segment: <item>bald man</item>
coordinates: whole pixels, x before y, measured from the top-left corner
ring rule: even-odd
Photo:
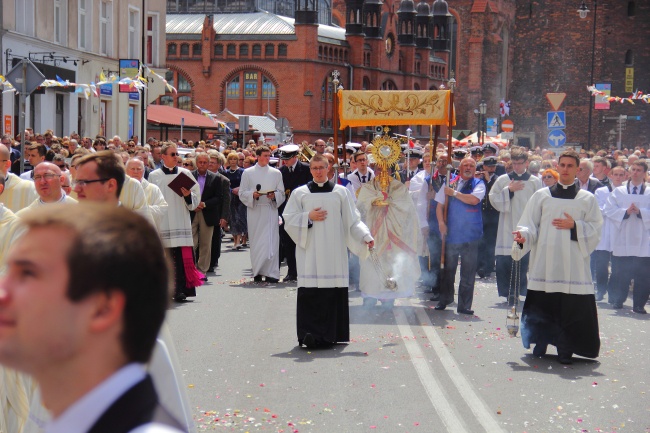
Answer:
[[[10,150],[4,145],[0,144],[0,176],[5,180],[4,191],[0,197],[0,201],[3,205],[14,213],[30,205],[34,200],[38,199],[34,183],[28,180],[24,180],[14,174],[9,172],[11,166],[10,155]]]
[[[147,203],[157,227],[159,227],[163,217],[168,209],[168,205],[159,187],[149,182],[144,177],[146,168],[143,161],[139,156],[129,159],[126,164],[126,175],[140,182],[144,191]]]
[[[70,197],[64,192],[62,186],[66,179],[58,166],[50,162],[42,162],[35,167],[34,172],[34,183],[39,197],[26,208],[18,212],[17,215],[20,216],[28,209],[48,204],[62,202],[60,203],[76,204],[78,201]]]

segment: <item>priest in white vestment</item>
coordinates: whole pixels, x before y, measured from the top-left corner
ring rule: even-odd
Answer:
[[[78,201],[68,196],[62,188],[62,182],[66,179],[58,166],[50,162],[42,162],[33,169],[34,175],[33,182],[40,197],[27,207],[16,213],[19,217],[23,214],[31,209],[48,204],[59,203],[76,204]]]
[[[279,221],[278,208],[285,200],[285,190],[280,171],[269,166],[271,152],[267,146],[261,146],[256,149],[257,164],[244,171],[239,189],[239,197],[241,201],[247,208],[248,237],[250,241],[250,256],[253,276],[256,282],[261,282],[263,277],[266,277],[266,282],[277,283],[280,277],[279,256]]]
[[[0,144],[0,161],[0,174],[5,180],[3,193],[0,197],[0,203],[10,210],[15,213],[33,203],[38,197],[34,184],[32,181],[22,179],[9,171],[11,167],[10,156],[10,150],[4,145]]]
[[[374,241],[367,226],[361,221],[351,193],[344,187],[333,181],[329,181],[327,176],[328,162],[327,158],[321,155],[315,155],[310,162],[310,169],[314,180],[293,191],[282,215],[285,222],[285,229],[296,244],[296,254],[298,278],[297,305],[297,328],[298,344],[310,347],[326,347],[338,342],[349,342],[348,277],[348,247],[353,253],[365,257],[368,253],[368,246],[374,246]]]
[[[602,216],[596,199],[593,194],[582,190],[574,184],[575,176],[579,169],[580,160],[576,152],[570,149],[559,156],[558,171],[561,179],[557,185],[539,190],[533,195],[525,209],[514,234],[515,241],[522,247],[512,249],[512,256],[516,261],[530,250],[530,261],[528,293],[524,304],[521,322],[522,345],[527,348],[534,344],[533,354],[540,356],[544,355],[549,344],[556,346],[559,361],[564,364],[571,364],[573,354],[595,359],[599,355],[600,344],[596,304],[590,268],[590,255],[599,243],[602,224]]]
[[[162,220],[168,209],[168,205],[160,189],[157,185],[151,183],[144,178],[145,169],[144,162],[140,157],[135,157],[128,160],[125,168],[127,175],[140,182],[144,191],[146,201],[153,219],[157,228],[160,229]]]
[[[149,182],[157,186],[161,191],[168,206],[167,210],[162,217],[159,227],[159,232],[166,251],[174,263],[175,275],[175,284],[174,301],[183,302],[188,297],[196,296],[196,286],[200,286],[203,275],[199,273],[195,266],[190,211],[195,210],[200,201],[200,187],[189,170],[176,166],[178,152],[175,144],[167,143],[162,146],[162,153],[163,165],[149,174]],[[181,173],[196,181],[190,189],[181,188],[183,197],[179,196],[169,185]]]
[[[368,226],[375,241],[375,251],[381,265],[381,271],[370,257],[360,260],[360,279],[359,288],[364,299],[364,306],[373,306],[379,299],[385,307],[392,307],[396,298],[413,296],[421,271],[418,256],[418,244],[423,242],[415,205],[406,186],[390,176],[386,194],[380,188],[381,168],[377,165],[375,178],[360,188],[356,205],[361,215],[362,221]],[[386,282],[387,277],[393,278],[397,284],[396,291],[388,288]]]
[[[527,171],[528,163],[528,155],[525,151],[516,150],[511,153],[511,158],[513,166],[513,172],[499,176],[490,190],[489,200],[492,205],[499,213],[499,218],[495,251],[496,261],[496,273],[498,296],[506,298],[511,305],[515,303],[510,292],[512,263],[511,253],[512,235],[527,203],[535,192],[542,187],[541,180]],[[525,255],[520,262],[520,295],[526,295],[527,287],[527,275],[529,264],[529,255]]]

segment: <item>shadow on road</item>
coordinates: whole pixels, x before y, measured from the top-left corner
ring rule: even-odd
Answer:
[[[600,361],[573,356],[573,364],[569,365],[563,365],[558,362],[557,356],[551,355],[547,355],[540,357],[531,354],[527,354],[521,357],[521,363],[515,362],[509,362],[507,363],[514,372],[525,371],[535,374],[547,374],[557,376],[563,379],[570,380],[578,380],[584,378],[590,378],[604,376],[604,374],[596,371],[601,365]]]
[[[333,359],[345,357],[368,357],[368,352],[345,352],[349,345],[345,343],[340,343],[328,348],[316,349],[308,349],[297,346],[287,352],[278,353],[271,355],[272,357],[292,359],[296,362],[304,363],[305,362],[311,362],[317,359]]]

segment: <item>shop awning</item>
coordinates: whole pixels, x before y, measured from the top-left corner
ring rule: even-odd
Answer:
[[[147,105],[147,123],[166,126],[181,126],[181,119],[184,119],[183,126],[189,128],[212,129],[219,129],[218,123],[203,115],[194,113],[168,106],[162,105]]]

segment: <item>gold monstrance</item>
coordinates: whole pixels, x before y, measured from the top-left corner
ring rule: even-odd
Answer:
[[[400,141],[396,138],[391,138],[388,134],[390,128],[384,127],[384,135],[376,137],[372,142],[371,152],[376,163],[376,167],[379,168],[379,175],[375,177],[379,182],[379,186],[385,197],[387,196],[390,179],[389,169],[399,160],[401,149]],[[388,206],[388,201],[379,199],[371,203],[376,206]]]

